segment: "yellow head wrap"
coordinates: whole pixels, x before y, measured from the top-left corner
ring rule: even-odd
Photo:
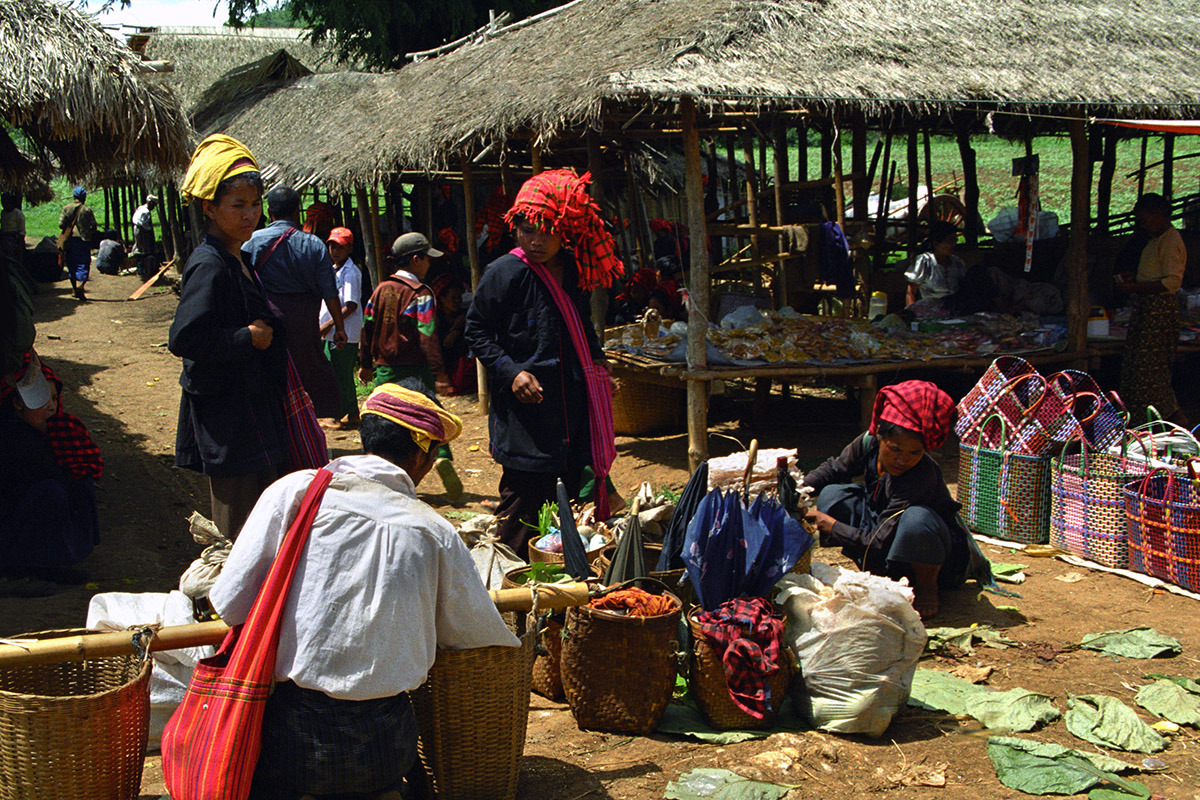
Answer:
[[[248,148],[236,139],[223,134],[211,134],[199,144],[193,154],[180,190],[185,202],[195,199],[210,200],[214,199],[218,185],[225,179],[248,172],[260,172],[256,161]]]
[[[408,389],[393,383],[384,383],[377,387],[367,399],[362,410],[362,414],[376,414],[409,430],[415,442],[423,452],[428,452],[431,442],[448,442],[458,437],[463,429],[460,418],[440,407],[431,399],[420,392]]]

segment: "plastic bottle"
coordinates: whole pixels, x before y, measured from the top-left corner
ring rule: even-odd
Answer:
[[[868,319],[873,319],[887,314],[888,296],[884,291],[876,291],[871,294],[868,309]]]

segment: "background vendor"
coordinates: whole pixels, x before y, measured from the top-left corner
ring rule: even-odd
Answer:
[[[816,508],[808,517],[819,529],[821,547],[840,546],[844,554],[866,571],[896,579],[906,576],[915,590],[914,606],[923,619],[931,617],[939,610],[939,588],[955,587],[965,581],[968,558],[966,535],[957,524],[956,515],[960,507],[951,497],[940,468],[927,453],[944,445],[950,431],[954,404],[950,397],[932,383],[913,380],[882,388],[877,394],[869,432],[856,437],[843,451],[806,475],[803,483],[818,493]],[[863,483],[851,483],[861,477]]]
[[[1131,296],[1132,312],[1122,361],[1119,392],[1130,414],[1130,425],[1145,423],[1147,406],[1152,404],[1162,417],[1185,427],[1190,427],[1171,385],[1171,367],[1179,337],[1179,309],[1176,294],[1181,287],[1186,265],[1186,247],[1180,234],[1171,223],[1171,205],[1161,194],[1147,193],[1138,200],[1133,209],[1136,226],[1149,238],[1139,258],[1136,273],[1122,272],[1115,276],[1119,290]]]

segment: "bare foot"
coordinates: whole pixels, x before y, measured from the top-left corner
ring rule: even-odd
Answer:
[[[923,621],[929,619],[938,613],[940,607],[938,581],[941,565],[911,563],[914,595],[913,605]]]
[[[336,431],[342,429],[342,424],[339,420],[333,419],[319,419],[318,423],[323,429]]]
[[[499,501],[489,499],[485,499],[480,501],[481,506],[490,513],[494,514],[499,509]]]

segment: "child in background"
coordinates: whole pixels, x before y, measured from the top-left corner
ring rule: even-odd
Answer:
[[[362,273],[350,256],[354,240],[352,232],[343,226],[330,229],[326,242],[335,271],[335,279],[347,337],[347,344],[339,350],[333,342],[333,318],[327,306],[322,300],[319,320],[320,332],[325,343],[325,356],[332,364],[337,381],[340,400],[340,417],[328,422],[322,421],[323,427],[339,430],[357,427],[360,421],[355,382],[356,365],[359,357],[358,346],[363,320],[363,313],[359,303],[362,292]]]
[[[930,225],[930,231],[925,243],[925,251],[918,255],[905,273],[908,284],[905,306],[910,306],[921,300],[945,300],[958,292],[966,270],[963,261],[953,253],[957,243],[958,231],[951,223],[936,221]]]
[[[469,348],[464,337],[466,318],[466,307],[463,302],[464,285],[450,273],[443,273],[432,280],[429,285],[436,302],[436,335],[441,346],[444,366],[452,391],[448,393],[453,396],[476,393],[477,381],[475,360],[469,356]]]

